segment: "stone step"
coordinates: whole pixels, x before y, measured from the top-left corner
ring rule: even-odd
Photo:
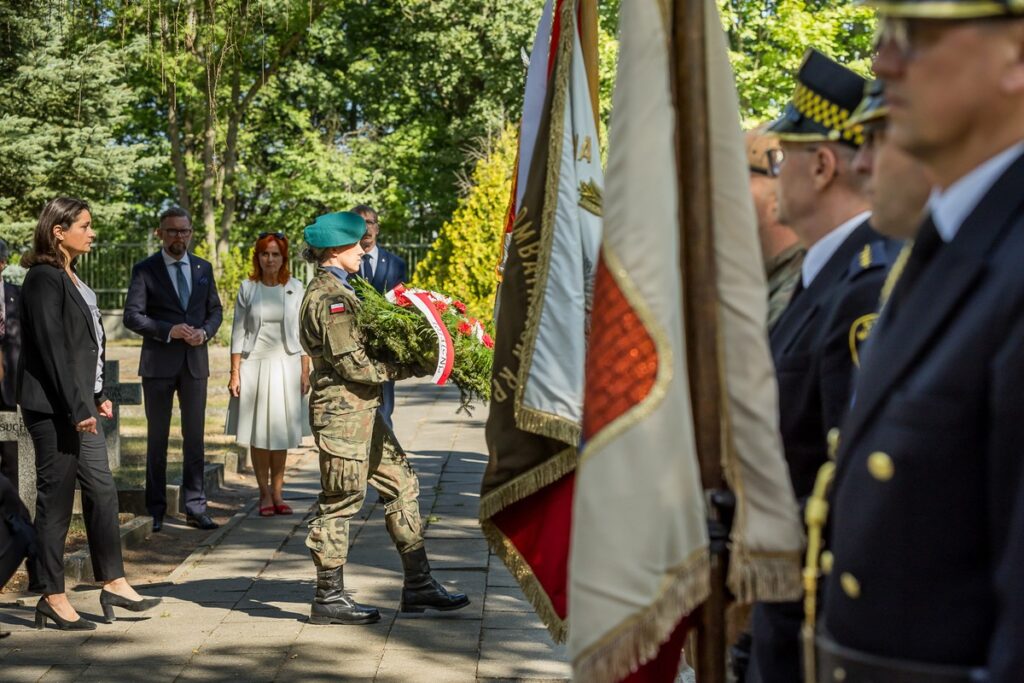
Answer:
[[[145,502],[145,488],[134,488],[132,489],[122,489],[118,491],[119,507],[120,512],[129,512],[141,515],[148,514]],[[214,462],[207,462],[204,473],[204,485],[207,496],[219,491],[223,484],[225,467],[224,463]],[[181,513],[185,513],[184,504],[184,499],[180,491],[180,483],[169,483],[166,488],[167,510],[176,510]],[[76,512],[80,508],[76,507]],[[76,506],[78,502],[76,498]]]

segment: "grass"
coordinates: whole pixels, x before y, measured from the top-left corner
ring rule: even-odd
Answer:
[[[223,433],[230,398],[226,387],[229,375],[230,360],[227,348],[214,346],[209,349],[211,375],[208,382],[208,389],[204,443],[208,461],[232,452],[238,452],[242,449],[235,444],[234,436]],[[122,405],[120,409],[121,466],[113,473],[119,488],[134,488],[144,486],[145,474],[147,422],[143,405]],[[120,361],[120,381],[124,383],[136,383],[140,381],[136,373],[141,343],[135,340],[126,340],[109,346],[107,352],[108,359]],[[180,412],[175,397],[168,446],[168,482],[181,475],[182,446]]]

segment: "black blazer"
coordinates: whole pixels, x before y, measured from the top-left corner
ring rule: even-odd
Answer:
[[[21,287],[10,283],[4,283],[0,288],[0,293],[4,298],[6,307],[5,316],[6,335],[0,344],[3,358],[4,379],[0,383],[0,410],[13,411],[16,407],[16,382],[18,361],[21,349],[21,338],[19,308],[21,295]]]
[[[889,267],[898,253],[899,243],[881,236],[865,221],[851,233],[817,275],[808,288],[795,295],[771,331],[770,344],[776,369],[779,389],[780,426],[786,458],[797,499],[810,496],[817,470],[827,459],[827,432],[839,424],[849,405],[851,377],[859,360],[860,345],[876,315],[880,292]]]
[[[208,351],[206,344],[194,347],[179,339],[168,340],[171,328],[180,322],[205,330],[208,340],[213,338],[222,322],[222,306],[217,291],[211,264],[190,253],[192,284],[187,310],[182,309],[160,251],[134,265],[124,308],[123,319],[125,326],[144,337],[138,373],[142,377],[164,378],[177,376],[185,362],[194,379],[209,377]]]
[[[1024,369],[1024,171],[1023,155],[997,181],[953,238],[934,255],[890,317],[884,312],[856,386],[856,400],[842,428],[833,493],[831,544],[835,564],[826,584],[824,624],[839,644],[880,656],[990,669],[991,683],[1024,681]]]
[[[378,255],[377,262],[373,277],[370,281],[377,291],[383,293],[401,283],[406,282],[407,274],[407,265],[402,258],[378,245]]]
[[[105,400],[102,393],[94,393],[97,361],[104,356],[104,345],[97,339],[92,314],[65,270],[50,265],[38,264],[29,268],[23,283],[20,309],[22,350],[17,372],[17,402],[23,409],[65,417],[75,424],[92,417],[99,417],[96,405]]]

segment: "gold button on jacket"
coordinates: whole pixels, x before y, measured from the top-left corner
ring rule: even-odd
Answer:
[[[857,599],[860,595],[860,585],[858,580],[851,574],[845,571],[840,578],[840,582],[843,589],[847,596],[852,599]]]
[[[867,466],[870,473],[874,478],[880,481],[888,481],[894,476],[894,465],[890,456],[884,452],[876,451],[869,456],[867,462]]]

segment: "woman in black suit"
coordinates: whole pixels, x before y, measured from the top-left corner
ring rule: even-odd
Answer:
[[[32,251],[21,260],[28,269],[23,286],[20,310],[23,345],[18,371],[18,401],[35,449],[37,473],[37,498],[35,522],[40,548],[30,573],[30,589],[43,594],[36,608],[36,628],[43,628],[48,618],[63,630],[93,630],[96,624],[81,618],[68,600],[64,588],[63,553],[71,516],[76,478],[82,491],[84,518],[96,580],[103,582],[99,600],[108,622],[113,620],[113,606],[139,611],[154,607],[160,599],[143,599],[124,578],[118,523],[117,493],[108,463],[104,439],[98,427],[98,417],[112,418],[112,403],[101,394],[105,338],[94,292],[78,278],[73,265],[77,257],[89,251],[95,236],[87,203],[79,199],[56,198],[45,205],[35,231]]]

